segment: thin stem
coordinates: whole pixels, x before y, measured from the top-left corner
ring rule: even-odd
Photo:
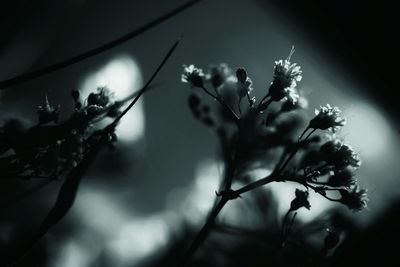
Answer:
[[[204,92],[216,100],[228,111],[235,122],[239,127],[239,123],[240,119],[239,116],[235,113],[231,107],[225,103],[225,101],[221,98],[223,97],[218,96],[213,94],[203,86],[200,88],[202,88]]]
[[[229,144],[224,131],[220,130],[219,135],[224,159],[226,163],[225,168],[224,178],[222,183],[223,185],[223,189],[221,194],[221,198],[214,207],[211,212],[206,222],[203,226],[193,242],[185,254],[182,260],[178,266],[185,266],[208,236],[210,231],[215,224],[215,221],[218,215],[225,205],[230,199],[227,193],[231,191],[232,180],[233,180],[235,169],[235,151],[230,151]],[[230,155],[233,154],[233,157]]]
[[[1,175],[0,180],[17,179],[25,179],[23,180],[38,179],[49,180],[54,181],[58,179],[55,177],[50,176],[34,175],[13,175],[11,176],[2,176]]]
[[[186,266],[189,261],[200,246],[205,240],[209,234],[212,227],[213,228],[214,227],[216,218],[220,212],[229,200],[229,199],[223,196],[214,208],[208,217],[206,222],[197,235],[195,239],[184,256],[184,257],[178,266],[182,267]]]
[[[258,107],[257,108],[257,109],[261,109],[260,108],[263,103],[270,95],[268,94],[266,94],[261,100],[259,103]]]
[[[143,87],[137,94],[130,104],[129,103],[128,107],[123,110],[119,116],[115,118],[113,122],[106,127],[106,130],[112,130],[118,123],[122,118],[135,104],[148,88],[159,72],[168,60],[178,45],[181,39],[178,39],[170,49],[162,61],[159,65],[156,70],[147,82]]]
[[[282,230],[281,241],[280,248],[282,248],[285,246],[286,240],[290,233],[294,223],[294,221],[297,215],[297,212],[295,212],[289,225],[287,230],[286,231],[286,226],[287,220],[289,216],[289,215],[292,210],[289,209],[284,218],[282,226]]]
[[[219,96],[217,95],[212,94],[208,89],[203,86],[201,87],[204,92],[216,100],[218,100]]]
[[[167,20],[184,11],[194,5],[202,1],[203,0],[191,0],[154,20],[134,30],[129,33],[118,38],[110,42],[100,46],[77,55],[73,57],[63,61],[58,62],[52,65],[30,72],[8,79],[0,81],[0,90],[25,82],[29,81],[34,79],[54,72],[65,68],[69,66],[102,53],[122,44],[134,38]]]
[[[307,140],[316,130],[317,129],[313,129],[306,137],[304,140]]]
[[[327,184],[323,182],[313,181],[308,181],[311,183],[319,185],[325,185]]]
[[[311,127],[307,127],[302,133],[299,138],[300,141],[304,135],[310,128]]]
[[[297,146],[295,150],[291,153],[281,168],[280,167],[280,172],[284,170],[284,169],[288,164],[290,161],[295,155],[298,151],[299,150],[299,146]],[[308,126],[303,132],[301,135],[298,140],[298,143],[300,143],[302,138],[309,128]],[[315,129],[313,129],[307,136],[303,141],[306,141],[315,131]]]
[[[245,95],[247,96],[247,100],[248,100],[250,106],[252,104],[252,100],[251,100],[249,92]]]
[[[287,149],[285,148],[277,164],[275,165],[274,172],[277,172],[280,168],[280,167],[283,163],[287,153]]]
[[[318,167],[315,169],[310,171],[309,173],[312,173],[310,174],[317,172],[318,172],[329,166],[329,164],[327,163],[323,164],[322,166]]]
[[[336,202],[340,202],[340,199],[334,199],[330,197],[329,197],[325,194],[322,193],[318,188],[314,186],[309,184],[310,183],[303,183],[304,186],[308,188],[308,187],[314,190],[314,192],[318,193],[325,198],[331,201]]]
[[[277,180],[278,175],[274,174],[272,174],[256,181],[250,183],[244,186],[237,190],[234,190],[234,193],[240,195],[247,192],[255,189],[272,182]]]
[[[282,242],[283,244],[284,235],[285,233],[286,223],[290,213],[293,210],[289,209],[286,213],[283,220],[282,221],[281,231],[282,235],[281,233]]]
[[[227,194],[223,194],[220,200],[217,204],[213,209],[208,218],[206,222],[198,234],[186,253],[183,259],[178,266],[182,267],[186,265],[191,258],[200,246],[205,240],[214,224],[215,224],[215,220],[225,205],[231,200]],[[275,176],[270,175],[257,181],[251,183],[243,187],[238,190],[232,190],[232,195],[239,195],[254,189],[260,187],[273,181]],[[232,179],[228,179],[225,188],[230,188]]]

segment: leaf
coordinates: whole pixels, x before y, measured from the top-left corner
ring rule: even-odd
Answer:
[[[86,172],[94,160],[104,144],[103,142],[100,142],[90,150],[85,156],[80,163],[69,172],[63,184],[60,189],[57,199],[53,207],[47,215],[36,234],[34,238],[33,243],[35,243],[48,232],[49,229],[56,224],[65,216],[72,206],[75,200],[78,188],[81,180],[83,176]]]

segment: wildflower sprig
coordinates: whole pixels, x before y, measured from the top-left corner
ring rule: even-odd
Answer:
[[[0,164],[6,166],[10,172],[6,177],[31,171],[38,172],[50,162],[50,169],[45,172],[51,171],[60,176],[58,170],[60,165],[59,158],[63,155],[57,150],[50,154],[48,152],[53,152],[52,146],[61,145],[78,139],[77,146],[65,145],[67,157],[77,155],[76,148],[83,148],[82,156],[72,167],[62,168],[62,172],[67,171],[55,202],[53,206],[44,219],[33,237],[16,257],[15,261],[9,266],[14,265],[29,252],[42,237],[55,225],[64,218],[74,203],[81,180],[100,152],[104,147],[116,141],[115,130],[120,121],[132,108],[143,94],[149,89],[151,84],[176,49],[181,40],[177,40],[169,50],[145,85],[136,93],[124,100],[114,102],[110,91],[103,87],[98,89],[97,92],[91,93],[82,105],[78,91],[73,91],[72,96],[75,106],[73,114],[66,120],[56,125],[38,125],[30,128],[24,127],[19,120],[9,120],[0,129]],[[103,117],[111,117],[112,121],[105,126],[98,128],[92,127],[96,120]],[[45,159],[50,160],[49,162],[38,159],[36,155],[46,155]],[[12,149],[14,153],[10,157],[3,154]],[[126,107],[122,107],[125,101],[130,101]]]
[[[273,80],[266,95],[258,102],[251,95],[254,91],[252,81],[244,68],[238,68],[235,73],[225,64],[212,68],[206,72],[192,65],[184,67],[182,81],[190,84],[193,89],[199,88],[207,95],[216,100],[221,105],[223,112],[219,109],[214,110],[204,103],[198,92],[190,94],[189,105],[194,115],[205,124],[211,126],[204,118],[204,106],[207,107],[207,119],[213,114],[212,127],[220,140],[225,169],[221,187],[217,195],[219,200],[211,211],[206,223],[194,240],[181,264],[183,267],[204,241],[215,224],[217,216],[228,202],[238,199],[245,193],[273,182],[295,182],[305,187],[305,192],[298,189],[283,222],[282,244],[290,232],[298,210],[303,207],[311,209],[308,199],[310,189],[332,201],[343,204],[353,211],[359,211],[366,207],[367,199],[366,190],[360,189],[354,176],[361,163],[359,156],[350,145],[345,144],[334,136],[329,140],[324,142],[322,137],[316,135],[317,130],[335,132],[346,123],[339,108],[328,105],[321,107],[302,132],[296,139],[292,137],[297,132],[294,121],[287,120],[300,108],[305,107],[306,100],[300,98],[297,86],[302,78],[302,71],[299,65],[290,61],[294,51],[293,47],[288,57],[284,60],[275,61]],[[239,181],[255,168],[263,165],[271,167],[272,171],[269,175],[246,183],[237,189],[232,189],[232,184]],[[284,148],[279,160],[267,163],[262,156],[269,151],[275,151],[279,146]],[[241,101],[245,96],[248,100],[247,110],[241,111]],[[278,111],[269,107],[274,103],[282,102],[281,107]],[[237,126],[233,131],[229,125],[233,118]],[[224,112],[229,112],[231,120],[224,120]],[[294,213],[287,229],[286,224],[290,213]],[[208,83],[214,88],[214,93],[207,89]]]
[[[259,107],[261,108],[267,98],[270,98],[268,102],[276,101],[280,101],[283,99],[293,104],[295,104],[299,99],[299,95],[297,91],[297,83],[302,80],[302,71],[300,66],[295,63],[291,63],[291,58],[294,52],[294,46],[288,56],[285,60],[279,60],[275,62],[273,80],[270,84],[268,93],[264,96],[260,103]]]

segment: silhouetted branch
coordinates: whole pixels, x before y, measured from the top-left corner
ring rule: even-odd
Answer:
[[[118,38],[108,43],[85,52],[81,53],[76,56],[66,60],[58,62],[52,65],[30,72],[8,79],[0,81],[0,90],[2,90],[15,85],[32,80],[39,77],[52,73],[84,60],[102,53],[122,44],[134,38],[167,20],[182,12],[203,0],[191,0],[169,12],[129,33]]]
[[[17,259],[17,261],[24,257],[37,242],[49,231],[51,227],[58,223],[68,212],[74,203],[78,188],[81,180],[97,156],[100,151],[107,142],[111,133],[112,133],[120,120],[135,104],[141,96],[147,89],[175,50],[180,41],[180,38],[170,49],[151,77],[131,102],[127,108],[108,125],[102,129],[93,133],[89,138],[95,141],[88,153],[86,153],[84,157],[67,175],[66,179],[61,187],[55,203],[53,207],[45,218],[34,237],[22,254]]]

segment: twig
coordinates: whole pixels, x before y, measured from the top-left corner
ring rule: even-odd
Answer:
[[[39,77],[52,73],[58,70],[60,70],[84,60],[102,53],[113,48],[122,44],[134,38],[156,26],[180,13],[194,5],[202,1],[203,0],[192,0],[184,4],[167,13],[152,21],[136,29],[131,32],[116,39],[110,42],[95,48],[63,61],[58,62],[52,65],[30,72],[11,78],[1,81],[0,82],[0,90],[2,90],[15,85],[32,80]]]
[[[151,77],[143,87],[137,94],[135,97],[125,110],[119,114],[119,116],[115,118],[113,122],[109,125],[106,128],[110,130],[114,128],[122,118],[135,104],[138,100],[149,87],[152,82],[164,65],[170,57],[175,50],[179,43],[180,43],[181,39],[178,39],[170,49],[156,70]]]
[[[270,175],[263,178],[248,184],[240,188],[241,189],[234,190],[234,193],[240,195],[247,192],[255,189],[265,185],[272,182],[280,180],[278,179],[279,175],[273,174]]]
[[[303,132],[299,138],[298,143],[296,147],[293,151],[289,156],[286,161],[285,161],[280,169],[280,172],[284,170],[284,169],[288,164],[290,161],[295,155],[298,151],[300,147],[300,145],[299,147],[300,142],[305,141],[314,133],[316,129],[314,129],[308,134],[304,140],[301,140],[304,134],[309,128],[307,127]]]
[[[204,225],[187,251],[178,266],[182,267],[186,266],[189,261],[194,254],[200,246],[205,240],[210,232],[211,228],[214,226],[216,217],[217,217],[220,212],[229,200],[229,199],[223,196],[211,212],[207,219],[206,223]]]
[[[203,86],[200,88],[202,88],[204,92],[216,100],[228,111],[235,122],[239,127],[239,123],[240,119],[239,117],[227,103],[223,100],[221,96],[212,94],[208,89]]]
[[[260,109],[265,100],[271,95],[267,94],[261,99],[261,101],[260,101],[258,106],[257,109]],[[268,103],[268,105],[272,102],[270,98],[270,101],[266,103]]]

